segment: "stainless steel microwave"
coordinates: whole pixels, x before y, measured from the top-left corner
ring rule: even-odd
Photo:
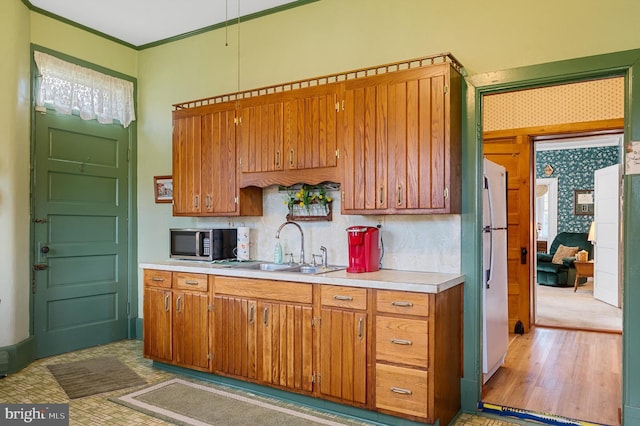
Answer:
[[[225,259],[232,259],[236,257],[237,235],[237,229],[175,229],[170,229],[170,257],[178,259],[199,260],[211,261]]]

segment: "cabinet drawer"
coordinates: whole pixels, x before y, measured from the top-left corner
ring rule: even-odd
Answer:
[[[363,288],[350,287],[326,285],[321,285],[321,304],[324,306],[338,307],[361,310],[367,310],[367,289]]]
[[[174,288],[176,289],[189,290],[206,292],[208,290],[207,275],[205,274],[186,273],[182,272],[177,272],[173,274]]]
[[[381,364],[376,364],[376,407],[380,409],[385,409],[408,415],[422,417],[429,417],[428,384],[428,372],[424,371]]]
[[[407,292],[400,291],[378,290],[376,293],[376,307],[378,312],[401,314],[408,315],[425,316],[429,316],[429,301],[432,295],[428,294]]]
[[[312,303],[312,285],[310,284],[254,279],[221,277],[219,276],[215,278],[215,293],[247,298],[254,298],[274,300],[282,302],[288,302],[310,304]]]
[[[403,318],[378,316],[376,319],[376,360],[381,360],[426,368],[428,365],[428,352],[429,344],[428,321]]]
[[[145,269],[143,272],[143,280],[145,286],[167,288],[171,288],[171,284],[172,272],[168,271],[159,270]]]

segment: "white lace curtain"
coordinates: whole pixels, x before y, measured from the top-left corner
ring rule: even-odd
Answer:
[[[87,120],[97,119],[100,123],[111,124],[115,118],[126,128],[135,119],[133,89],[133,83],[64,61],[51,55],[36,51],[34,57],[41,76],[40,85],[36,94],[36,105],[41,107],[47,104],[52,105],[58,113],[69,114],[76,110],[82,119]]]

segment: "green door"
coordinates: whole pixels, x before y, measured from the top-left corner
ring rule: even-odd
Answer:
[[[120,340],[127,337],[128,271],[128,148],[129,132],[120,125],[102,125],[94,121],[84,121],[76,116],[59,115],[50,111],[46,115],[36,114],[35,123],[34,180],[34,224],[33,321],[37,358]]]

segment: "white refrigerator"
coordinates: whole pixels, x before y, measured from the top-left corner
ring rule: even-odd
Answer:
[[[505,168],[485,158],[483,164],[483,238],[482,242],[483,252],[483,283],[482,287],[483,319],[483,384],[487,382],[504,363],[509,343],[508,316],[507,259],[507,174]]]

